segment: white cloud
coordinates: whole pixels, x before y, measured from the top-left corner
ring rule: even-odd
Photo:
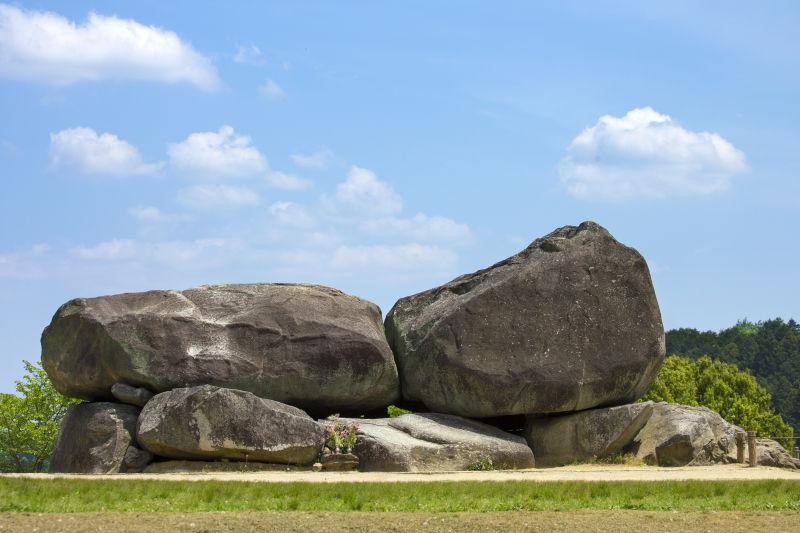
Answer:
[[[165,219],[165,215],[158,208],[151,206],[137,206],[129,209],[129,213],[138,220],[148,222],[158,222]]]
[[[310,228],[315,226],[316,222],[313,216],[306,208],[296,203],[286,201],[273,203],[269,208],[269,212],[277,223],[284,226],[299,228]]]
[[[83,259],[102,260],[116,260],[133,258],[137,256],[137,247],[135,241],[127,239],[113,239],[113,240],[102,242],[96,245],[89,247],[77,247],[72,249],[71,253],[76,256]]]
[[[188,219],[187,215],[166,213],[153,206],[136,206],[130,208],[128,211],[130,215],[140,222],[151,223],[166,223],[175,222]]]
[[[241,64],[246,64],[258,66],[266,64],[266,60],[261,51],[256,45],[251,44],[246,46],[239,46],[235,55],[234,56],[234,62]]]
[[[91,128],[80,127],[64,130],[50,135],[51,144],[50,155],[51,165],[55,168],[69,168],[85,174],[95,175],[116,176],[147,175],[156,173],[163,167],[162,163],[144,163],[140,154],[135,147],[111,133],[104,133],[99,135]]]
[[[188,207],[199,210],[227,210],[260,205],[260,197],[257,192],[245,187],[222,185],[200,185],[178,191],[178,201]]]
[[[744,154],[716,133],[690,131],[681,127],[670,118],[648,107],[634,109],[621,118],[605,115],[595,125],[584,130],[573,140],[560,164],[559,172],[561,180],[571,195],[583,199],[614,200],[640,197],[661,198],[674,195],[714,193],[728,189],[732,176],[747,170]]]
[[[366,220],[359,227],[369,235],[396,236],[414,241],[431,242],[440,242],[452,244],[461,244],[471,241],[472,235],[467,225],[458,223],[451,219],[439,216],[429,216],[420,212],[411,218],[386,217]]]
[[[146,257],[161,264],[165,264],[175,268],[181,269],[204,263],[225,262],[224,254],[219,254],[220,250],[238,250],[238,243],[232,240],[216,238],[205,238],[185,241],[171,241],[152,243],[143,243],[142,248],[149,250]]]
[[[165,264],[175,268],[185,268],[194,266],[193,262],[203,255],[209,253],[213,254],[220,249],[235,249],[239,244],[231,240],[216,238],[206,238],[190,240],[153,242],[127,239],[117,239],[101,242],[93,246],[84,246],[73,248],[69,251],[73,256],[81,260],[96,262],[136,262],[142,265],[153,264]],[[207,256],[203,261],[219,261],[215,257]]]
[[[337,245],[333,247],[295,248],[279,250],[269,255],[274,263],[289,272],[299,273],[305,276],[327,278],[332,275],[338,278],[381,280],[385,281],[389,275],[404,279],[413,278],[423,279],[432,275],[453,275],[458,263],[458,255],[451,250],[441,247],[411,243],[395,245],[378,244],[374,245]]]
[[[17,254],[0,255],[0,276],[27,276],[84,280],[94,286],[98,279],[126,290],[149,287],[154,284],[166,286],[197,281],[220,281],[250,278],[321,282],[337,286],[348,283],[395,283],[424,284],[438,282],[456,274],[460,245],[472,241],[468,226],[445,217],[424,215],[403,216],[400,196],[391,187],[363,168],[353,167],[342,182],[327,196],[321,194],[307,202],[274,201],[265,205],[257,190],[221,183],[195,184],[178,192],[178,202],[200,212],[190,215],[166,212],[152,205],[138,205],[129,209],[130,216],[138,222],[133,229],[138,237],[123,236],[50,252],[40,257]],[[215,211],[221,216],[205,217],[202,211]],[[253,187],[265,186],[261,181],[255,181]],[[171,223],[191,219],[191,224]],[[235,213],[234,208],[252,207]]]
[[[259,93],[264,96],[270,99],[280,99],[285,96],[285,92],[275,81],[271,80],[267,80],[264,84],[259,87]]]
[[[449,249],[412,243],[400,245],[371,245],[341,246],[335,249],[330,260],[330,265],[334,268],[342,270],[365,271],[373,270],[406,271],[421,271],[425,270],[444,271],[452,270],[457,263],[457,255]]]
[[[30,279],[40,277],[46,272],[46,265],[52,263],[44,257],[52,250],[51,246],[45,243],[40,243],[14,252],[4,254],[0,254],[0,277]]]
[[[334,161],[334,154],[329,148],[323,148],[311,154],[305,154],[297,153],[290,156],[294,163],[301,167],[321,169],[327,168]]]
[[[297,190],[297,191],[310,189],[314,184],[309,180],[292,175],[277,171],[269,171],[266,176],[266,180],[269,186],[277,189],[288,190]]]
[[[425,215],[421,213],[409,218],[399,217],[402,207],[402,199],[387,183],[380,181],[374,172],[353,165],[344,181],[338,184],[334,194],[321,196],[321,209],[313,210],[291,202],[276,202],[268,208],[277,228],[270,233],[276,241],[289,246],[273,253],[274,261],[287,267],[289,272],[300,272],[314,274],[334,272],[346,277],[373,277],[378,272],[395,274],[402,277],[423,275],[453,273],[459,258],[452,248],[471,241],[472,236],[468,227],[445,217]],[[281,227],[293,230],[282,231]]]
[[[205,90],[212,90],[220,86],[217,73],[211,62],[173,32],[157,27],[144,25],[133,20],[90,13],[85,23],[77,24],[56,13],[40,11],[29,11],[5,4],[0,4],[0,77],[62,85],[83,81],[96,81],[110,79],[129,79],[170,83],[187,82]]]
[[[324,202],[329,209],[338,213],[362,217],[387,216],[399,213],[402,209],[402,200],[390,185],[379,180],[374,172],[357,166],[352,166],[349,171],[346,180],[338,185],[334,195],[324,198]]]
[[[236,134],[232,126],[223,126],[219,131],[191,133],[184,142],[169,144],[168,151],[171,165],[178,170],[198,178],[205,179],[230,178],[251,176],[265,172],[269,168],[265,157],[252,145],[250,137]]]

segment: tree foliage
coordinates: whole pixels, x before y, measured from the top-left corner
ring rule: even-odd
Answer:
[[[794,428],[795,433],[800,433],[800,324],[792,320],[785,322],[779,318],[755,323],[745,320],[740,321],[733,327],[716,332],[709,331],[701,332],[695,329],[685,328],[668,331],[666,335],[667,353],[685,355],[695,360],[706,354],[713,359],[733,364],[739,368],[749,370],[771,395],[773,409]]]
[[[40,365],[24,361],[26,375],[15,383],[18,395],[8,394],[0,394],[0,472],[12,472],[41,471],[45,468],[53,450],[61,422],[69,405],[77,402],[63,396],[55,390],[46,373]]]
[[[738,369],[735,365],[713,360],[707,356],[703,356],[696,360],[681,356],[672,355],[667,357],[655,381],[644,399],[697,406],[703,406],[719,413],[723,418],[745,430],[754,430],[758,436],[777,438],[789,450],[792,446],[793,429],[772,410],[770,393],[759,384],[749,372]]]

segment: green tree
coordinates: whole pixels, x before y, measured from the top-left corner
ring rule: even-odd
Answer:
[[[703,356],[696,360],[686,357],[674,355],[667,357],[657,377],[644,399],[697,406],[703,406],[717,412],[728,421],[746,430],[754,430],[758,436],[776,438],[789,450],[792,446],[793,429],[772,409],[770,393],[747,371],[742,371],[734,365],[713,360],[707,356]]]
[[[684,355],[696,360],[705,355],[715,360],[733,364],[739,368],[749,370],[758,381],[771,395],[773,408],[789,425],[793,426],[795,433],[800,433],[800,324],[793,320],[776,319],[754,322],[745,319],[740,321],[733,327],[716,332],[711,331],[701,332],[695,329],[686,328],[671,330],[666,333],[667,353]]]
[[[69,405],[78,402],[63,396],[56,391],[43,368],[24,360],[26,375],[15,383],[18,395],[8,394],[0,394],[0,472],[12,472],[41,471],[45,468],[53,450],[61,422]]]

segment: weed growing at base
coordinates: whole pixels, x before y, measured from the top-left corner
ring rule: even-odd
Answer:
[[[171,511],[176,512],[227,511],[418,511],[431,512],[626,509],[661,511],[713,511],[742,510],[765,511],[800,511],[800,480],[732,481],[667,481],[577,482],[481,481],[442,482],[366,483],[269,483],[229,481],[92,480],[1,478],[0,483],[0,512]]]
[[[629,453],[623,454],[617,453],[602,457],[595,457],[585,460],[576,461],[570,464],[576,465],[599,464],[626,465],[639,466],[646,464],[634,455]]]

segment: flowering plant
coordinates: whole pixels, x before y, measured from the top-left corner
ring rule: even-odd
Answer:
[[[358,424],[355,422],[345,422],[339,419],[339,414],[328,416],[324,424],[326,433],[326,446],[330,451],[339,452],[342,448],[347,452],[351,451],[354,447],[356,442],[356,436],[358,429]]]

